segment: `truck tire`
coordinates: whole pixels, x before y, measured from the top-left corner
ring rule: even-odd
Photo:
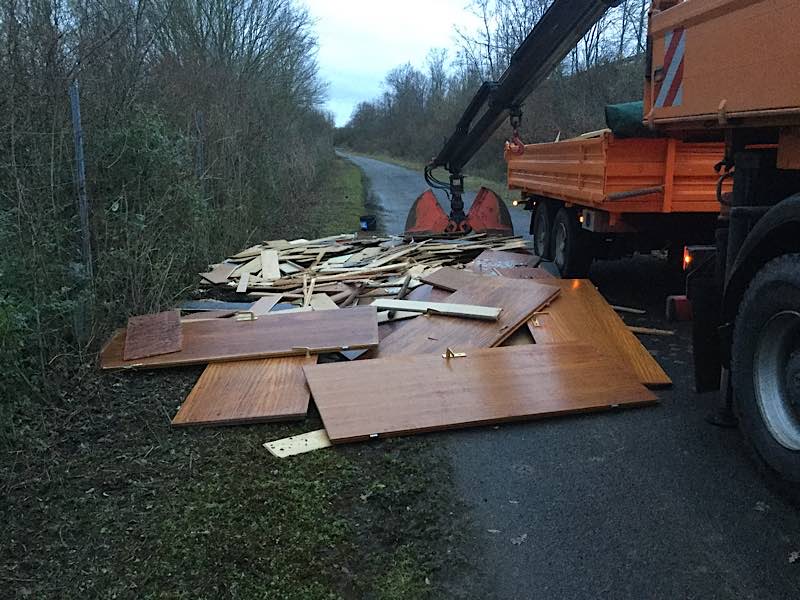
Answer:
[[[735,402],[742,430],[759,457],[784,480],[796,483],[800,482],[800,253],[780,256],[766,264],[752,280],[743,298],[735,323],[732,353],[732,372]]]
[[[586,277],[592,261],[589,234],[581,228],[576,211],[563,206],[557,213],[553,223],[553,227],[551,235],[551,243],[554,263],[559,270],[563,278],[579,278]]]
[[[548,260],[552,260],[552,253],[551,234],[553,230],[553,221],[557,208],[556,204],[551,200],[543,199],[538,202],[536,207],[532,216],[531,231],[534,243],[534,253],[541,258]]]

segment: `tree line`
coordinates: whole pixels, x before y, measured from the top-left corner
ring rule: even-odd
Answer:
[[[406,64],[389,71],[385,80],[385,90],[380,97],[358,104],[346,126],[337,130],[336,143],[364,153],[383,154],[425,163],[438,152],[483,80],[498,80],[507,67],[513,54],[550,5],[553,0],[473,0],[469,6],[482,25],[474,31],[456,30],[456,51],[452,55],[441,49],[431,50],[422,69]],[[527,142],[544,142],[575,135],[604,127],[604,108],[607,104],[642,99],[649,0],[625,0],[620,6],[607,12],[549,78],[525,102],[521,136]],[[510,126],[497,132],[471,162],[467,171],[498,179],[504,178],[503,144],[511,135]]]
[[[0,362],[3,371],[0,410],[23,398],[43,398],[75,374],[112,325],[123,322],[127,315],[162,309],[197,280],[197,272],[257,236],[298,234],[303,227],[303,211],[297,211],[296,202],[314,205],[314,192],[332,160],[332,119],[318,109],[326,88],[318,75],[313,22],[305,8],[294,0],[7,0],[0,10],[0,103],[4,117],[0,130]],[[68,90],[78,81],[93,262],[88,270],[80,257],[80,220],[76,206],[76,150]]]

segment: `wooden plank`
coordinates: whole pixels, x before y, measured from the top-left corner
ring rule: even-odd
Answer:
[[[499,275],[515,279],[553,280],[557,278],[555,277],[544,269],[537,267],[514,267],[510,268],[499,268],[495,270]]]
[[[650,328],[646,327],[632,326],[628,326],[628,329],[634,334],[658,336],[667,337],[675,335],[675,331],[669,330]]]
[[[536,267],[540,264],[541,259],[535,255],[503,251],[489,250],[485,250],[473,261],[467,267],[474,272],[479,273],[493,273],[494,269],[521,267]]]
[[[220,263],[222,264],[212,265],[212,271],[205,273],[201,273],[200,276],[207,281],[215,285],[222,285],[227,283],[228,279],[238,265],[229,263]]]
[[[233,316],[238,311],[226,310],[212,310],[210,311],[206,311],[194,313],[181,317],[181,322],[188,322],[202,320],[207,320],[219,318],[225,318]]]
[[[301,454],[320,449],[331,447],[331,442],[325,429],[319,430],[270,442],[264,443],[263,446],[274,456],[278,458],[285,458]]]
[[[529,328],[537,344],[559,343],[574,341],[582,341],[590,344],[605,354],[616,358],[630,366],[643,384],[650,386],[667,386],[673,382],[635,336],[589,280],[564,280],[556,279],[548,283],[561,287],[561,294],[545,311],[529,324]]]
[[[421,313],[417,312],[389,311],[382,311],[384,312],[379,312],[377,317],[379,325],[382,324],[419,317]]]
[[[529,319],[535,312],[548,303],[559,291],[558,287],[544,285],[530,281],[514,280],[498,277],[480,277],[446,299],[448,303],[500,306],[504,310],[496,322],[432,315],[425,315],[404,324],[397,324],[399,328],[381,341],[380,347],[373,353],[380,357],[402,354],[421,354],[428,353],[441,354],[448,346],[476,348],[485,348],[498,345]]]
[[[123,360],[124,330],[117,332],[101,353],[101,368],[106,369],[135,368],[152,368],[221,362],[271,357],[316,354],[339,349],[354,349],[375,347],[378,343],[378,329],[375,309],[370,306],[338,311],[314,311],[292,314],[271,313],[254,321],[238,321],[230,319],[218,319],[183,324],[183,350],[172,354],[129,361]]]
[[[316,311],[325,310],[336,310],[340,307],[326,294],[315,294],[311,296],[310,303],[311,308]]]
[[[131,317],[128,321],[127,330],[123,351],[123,355],[126,360],[132,360],[175,353],[181,351],[183,340],[181,321],[179,309],[154,314]]]
[[[236,290],[237,293],[246,293],[248,288],[250,277],[250,273],[244,273],[240,278]]]
[[[495,307],[449,303],[442,303],[381,298],[375,300],[372,304],[377,310],[390,310],[422,313],[493,321],[497,321],[503,309]]]
[[[250,310],[255,316],[262,316],[268,314],[280,301],[283,295],[279,294],[273,294],[261,297],[261,298],[253,304]]]
[[[232,278],[240,277],[246,274],[252,275],[261,271],[261,260],[260,255],[255,258],[244,264],[238,267],[231,275]]]
[[[261,263],[262,279],[277,280],[281,278],[281,271],[279,265],[279,256],[277,250],[262,250],[261,255]]]
[[[435,354],[393,357],[388,359],[319,365],[304,368],[308,383],[330,439],[334,444],[415,433],[601,410],[624,405],[638,405],[656,402],[656,397],[638,382],[636,376],[622,363],[609,356],[605,356],[586,344],[538,345],[467,351],[464,358],[445,359]]]
[[[171,422],[173,426],[222,425],[236,425],[298,419],[303,418],[306,414],[310,397],[302,369],[316,363],[317,356],[299,356],[212,364],[207,367]]]
[[[442,267],[432,272],[419,277],[421,281],[439,288],[454,292],[471,282],[476,276],[474,272],[461,269],[456,269],[452,267]]]

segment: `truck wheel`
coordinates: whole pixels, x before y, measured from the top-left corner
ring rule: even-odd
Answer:
[[[553,229],[553,220],[556,210],[554,203],[550,200],[542,199],[538,203],[532,216],[532,222],[531,233],[533,236],[535,254],[541,258],[548,260],[552,260],[552,254],[551,233]]]
[[[732,354],[732,371],[735,402],[743,431],[761,459],[784,479],[793,482],[800,482],[800,254],[793,254],[776,258],[763,267],[752,280],[741,304],[735,324]]]
[[[558,212],[554,220],[551,236],[553,252],[553,260],[563,278],[581,278],[587,275],[592,259],[589,236],[581,228],[576,211],[563,207]]]

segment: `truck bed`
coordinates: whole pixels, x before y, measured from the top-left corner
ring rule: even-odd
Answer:
[[[720,143],[688,143],[673,139],[659,138],[618,139],[608,130],[591,137],[583,137],[552,143],[526,145],[523,155],[506,151],[509,190],[520,189],[524,196],[546,197],[585,207],[600,209],[612,213],[718,213],[720,208],[716,196],[716,188],[719,177],[713,167],[724,157],[724,145]]]

